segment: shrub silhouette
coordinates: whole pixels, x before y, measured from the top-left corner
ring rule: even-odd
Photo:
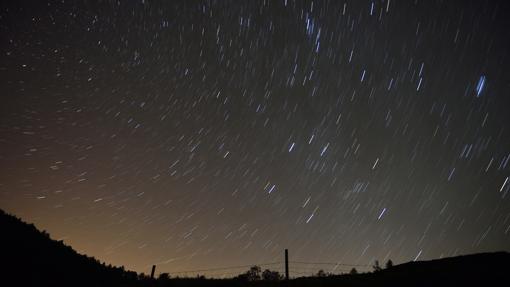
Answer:
[[[388,260],[386,263],[385,268],[388,269],[392,268],[393,267],[393,263],[392,260]]]
[[[158,280],[161,281],[166,281],[170,279],[169,273],[161,273],[160,275],[159,273]]]
[[[238,275],[235,279],[241,280],[244,281],[257,281],[261,279],[261,269],[260,267],[255,265],[256,266],[252,266],[249,270],[242,274]]]
[[[262,272],[262,279],[266,281],[278,281],[282,279],[283,277],[280,273],[276,271],[272,271],[268,269],[267,269]]]
[[[382,270],[382,269],[380,265],[378,260],[375,260],[374,265],[372,267],[374,271],[374,272],[378,272]]]

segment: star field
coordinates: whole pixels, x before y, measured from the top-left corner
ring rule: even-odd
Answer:
[[[293,260],[369,264],[390,259],[397,263],[472,253],[510,249],[510,110],[510,37],[507,7],[503,1],[263,1],[60,1],[2,4],[0,15],[0,80],[2,92],[0,108],[0,207],[49,232],[54,239],[62,239],[78,251],[107,262],[144,273],[155,263],[161,272],[280,261],[287,247]]]

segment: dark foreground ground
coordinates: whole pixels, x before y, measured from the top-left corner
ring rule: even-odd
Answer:
[[[127,286],[153,287],[169,286],[296,286],[421,286],[510,286],[510,254],[506,252],[486,253],[455,257],[429,261],[410,262],[377,272],[351,275],[344,275],[321,277],[306,277],[285,281],[260,281],[250,282],[243,278],[231,279],[207,279],[203,278],[191,279],[168,279],[154,280],[120,267],[108,266],[91,257],[79,254],[70,247],[59,241],[52,240],[47,233],[38,231],[33,225],[23,222],[19,219],[0,210],[0,286]]]

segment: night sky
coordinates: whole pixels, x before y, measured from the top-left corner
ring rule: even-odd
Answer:
[[[336,262],[362,265],[391,259],[396,263],[499,250],[510,251],[510,17],[505,1],[296,1],[292,0],[240,1],[145,1],[37,1],[22,3],[2,1],[0,15],[0,207],[45,230],[78,251],[110,263],[146,274],[153,263],[163,272],[282,261],[284,248],[288,248],[291,260],[311,262]],[[342,266],[327,271],[342,272]]]

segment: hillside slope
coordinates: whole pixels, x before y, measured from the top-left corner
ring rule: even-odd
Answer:
[[[122,268],[107,266],[101,263],[94,258],[79,254],[70,247],[59,241],[52,240],[47,233],[37,230],[34,225],[25,223],[19,219],[0,210],[0,263],[3,274],[0,285],[7,286],[117,286],[138,286],[136,272],[127,272]],[[7,281],[12,284],[4,285]]]
[[[510,274],[509,270],[510,262],[510,253],[504,252],[495,252],[493,253],[484,253],[460,256],[426,261],[410,262],[398,265],[391,268],[376,272],[364,274],[331,276],[326,278],[305,278],[297,279],[294,286],[410,286],[510,286]]]
[[[267,282],[261,281],[249,282],[238,279],[228,280],[179,278],[152,281],[147,278],[139,278],[135,272],[126,271],[122,268],[103,265],[94,258],[79,254],[70,247],[59,241],[52,240],[47,233],[37,230],[34,225],[25,223],[19,219],[0,210],[0,269],[3,275],[0,279],[0,286],[91,286],[134,286],[160,287],[167,286],[246,286],[335,286],[510,286],[509,273],[510,254],[506,252],[484,253],[426,261],[404,263],[378,272],[352,275],[348,274],[324,277],[304,277],[285,282]]]

